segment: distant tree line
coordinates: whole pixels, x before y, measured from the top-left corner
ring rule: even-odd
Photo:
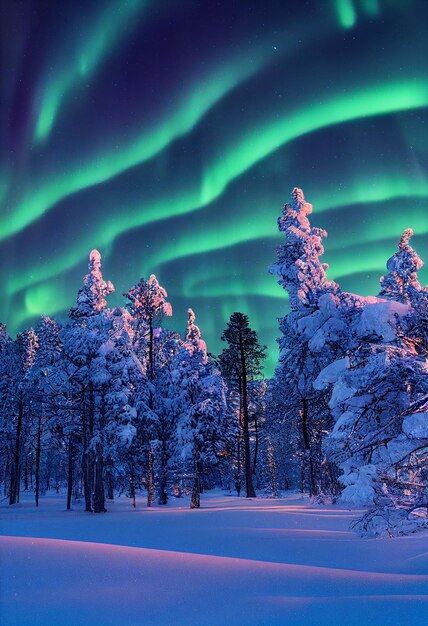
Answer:
[[[43,315],[36,329],[25,330],[12,340],[0,325],[0,376],[1,478],[4,496],[12,504],[18,503],[21,489],[34,492],[36,507],[41,493],[51,489],[66,489],[67,509],[71,508],[73,499],[84,498],[86,511],[102,512],[106,511],[106,501],[118,493],[129,495],[135,507],[137,493],[144,489],[147,494],[147,505],[167,503],[169,495],[190,491],[192,508],[199,508],[202,490],[218,485],[239,488],[245,475],[246,495],[254,496],[253,478],[257,464],[253,447],[259,445],[259,435],[253,431],[261,409],[256,400],[264,386],[262,371],[265,352],[243,313],[234,313],[223,336],[228,345],[218,361],[208,354],[193,312],[190,308],[185,336],[162,327],[163,317],[173,314],[166,293],[153,274],[147,281],[142,279],[125,294],[127,306],[109,309],[106,297],[114,291],[113,285],[102,278],[100,254],[95,250],[90,253],[88,272],[78,293],[76,305],[70,310],[68,323],[63,325]]]

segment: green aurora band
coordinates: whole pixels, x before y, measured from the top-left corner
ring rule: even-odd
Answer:
[[[272,58],[272,49],[268,50],[261,48],[255,56],[247,54],[230,61],[204,78],[202,83],[194,85],[186,95],[177,102],[172,113],[155,128],[144,132],[124,146],[118,152],[117,146],[105,148],[91,160],[71,169],[62,176],[50,181],[48,185],[34,189],[26,196],[10,214],[8,222],[1,225],[0,232],[0,241],[20,231],[39,218],[63,199],[71,195],[107,181],[124,172],[153,158],[174,141],[192,130],[208,111],[229,92],[254,74]]]
[[[60,13],[48,13],[51,59],[41,57],[28,91],[28,106],[18,108],[10,95],[11,109],[26,112],[25,123],[10,124],[17,134],[0,151],[0,273],[1,281],[0,318],[13,333],[34,322],[41,313],[63,318],[72,305],[92,247],[102,251],[104,275],[117,286],[109,304],[124,304],[120,294],[141,277],[154,272],[168,291],[175,313],[170,326],[184,330],[188,305],[194,309],[211,352],[221,351],[220,333],[232,311],[243,310],[269,348],[268,375],[276,363],[277,318],[287,313],[287,295],[267,272],[281,238],[275,222],[294,185],[301,186],[314,207],[311,223],[329,231],[323,259],[331,266],[327,274],[345,289],[363,294],[377,293],[379,280],[404,228],[415,230],[414,247],[428,264],[428,51],[423,25],[428,17],[428,6],[419,0],[332,0],[315,8],[309,19],[296,0],[292,10],[273,7],[261,14],[261,4],[252,4],[253,19],[247,3],[227,5],[228,12],[209,19],[196,3],[163,5],[143,0],[104,3],[94,0],[88,19],[70,6],[68,14],[76,16],[64,41],[52,34]],[[109,75],[110,66],[126,76],[128,57],[120,57],[129,42],[147,80],[129,87],[140,95],[140,109],[125,122],[108,86],[122,76]],[[106,84],[106,108],[99,111],[102,133],[91,143],[91,126],[80,128],[81,120],[91,120],[91,93]],[[162,64],[176,56],[180,75],[176,83],[163,80]],[[216,32],[229,19],[236,19],[227,46]],[[146,92],[151,89],[158,94],[145,115]],[[426,267],[419,274],[422,283],[428,276]],[[11,68],[5,84],[13,85]],[[25,51],[25,41],[12,52]]]
[[[206,171],[201,184],[177,197],[165,197],[144,206],[122,207],[120,213],[113,212],[103,222],[98,231],[87,233],[85,240],[81,241],[80,248],[69,251],[61,259],[53,259],[51,264],[34,273],[42,280],[69,269],[78,263],[95,242],[98,247],[108,246],[125,231],[174,216],[190,213],[208,205],[220,196],[231,182],[280,147],[306,134],[334,125],[357,119],[428,106],[428,83],[421,80],[409,84],[400,82],[363,90],[344,96],[338,96],[320,105],[315,104],[282,119],[272,121],[242,138],[240,143],[227,152]],[[369,189],[367,201],[377,201],[404,195],[416,189],[414,196],[428,196],[428,182],[418,180],[415,187],[404,180],[379,180]],[[27,286],[19,276],[13,276],[7,292],[11,294]],[[357,192],[338,202],[337,207],[362,201]],[[256,228],[271,229],[271,224],[262,224]],[[209,251],[209,242],[201,241],[200,246],[206,245]],[[11,219],[4,227],[10,229]],[[185,244],[186,251],[180,254],[190,254]],[[162,257],[161,261],[170,260]]]
[[[52,80],[49,76],[49,80],[40,99],[40,105],[35,128],[35,142],[45,142],[51,132],[62,102],[67,94],[87,80],[94,73],[98,66],[128,33],[131,24],[135,23],[139,12],[148,7],[149,2],[141,0],[121,0],[120,7],[116,1],[110,3],[106,10],[102,12],[96,25],[87,35],[76,56],[69,61],[66,67],[61,67]]]

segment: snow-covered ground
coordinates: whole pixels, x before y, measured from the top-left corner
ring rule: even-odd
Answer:
[[[108,514],[89,514],[77,508],[67,513],[63,496],[43,497],[38,511],[28,499],[13,507],[0,506],[0,621],[3,626],[18,625],[168,625],[292,625],[377,624],[382,626],[421,625],[428,624],[428,534],[392,539],[361,539],[348,529],[355,514],[335,506],[315,506],[295,495],[280,499],[245,499],[216,494],[204,494],[201,510],[190,510],[186,499],[177,499],[166,508],[147,509],[142,499],[134,511],[128,499],[122,498],[108,504]]]

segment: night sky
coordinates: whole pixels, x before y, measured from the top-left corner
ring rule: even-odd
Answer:
[[[428,264],[428,3],[424,0],[257,0],[114,0],[30,1],[11,0],[1,2],[0,233],[0,320],[6,323],[11,334],[36,322],[40,312],[65,319],[86,270],[89,251],[98,247],[103,257],[103,276],[114,283],[117,293],[108,300],[111,305],[124,303],[121,294],[142,277],[155,273],[168,292],[174,311],[171,326],[182,331],[191,305],[210,351],[217,353],[223,347],[219,337],[232,311],[249,313],[250,322],[270,348],[269,374],[277,358],[278,317],[287,313],[286,294],[267,272],[280,240],[275,222],[294,185],[302,188],[314,208],[312,223],[328,230],[323,261],[330,263],[329,276],[344,288],[363,294],[378,294],[378,282],[404,228],[414,228],[413,246]],[[426,267],[419,278],[427,283]]]

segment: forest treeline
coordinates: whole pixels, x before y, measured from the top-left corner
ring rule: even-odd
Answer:
[[[11,504],[18,503],[21,490],[34,492],[36,506],[41,494],[50,489],[65,490],[68,509],[75,499],[83,498],[87,512],[103,512],[115,494],[128,495],[135,507],[136,493],[145,492],[148,507],[156,501],[161,505],[188,490],[192,508],[198,508],[203,491],[218,486],[252,498],[259,494],[279,495],[283,490],[298,489],[321,501],[341,500],[353,507],[366,507],[357,527],[362,534],[390,535],[428,526],[428,289],[421,286],[416,275],[423,263],[410,245],[411,229],[402,233],[397,252],[388,260],[379,295],[365,297],[343,291],[337,283],[327,280],[327,265],[320,262],[326,232],[309,224],[312,206],[305,201],[302,191],[295,188],[277,223],[285,238],[270,271],[289,294],[290,312],[280,319],[279,360],[273,378],[263,379],[265,352],[245,313],[233,312],[222,335],[226,347],[217,358],[208,353],[192,309],[188,311],[187,329],[183,335],[165,328],[162,321],[173,313],[167,294],[154,275],[133,285],[125,295],[125,306],[109,308],[106,299],[115,287],[102,276],[100,254],[95,250],[90,253],[88,272],[66,323],[43,316],[35,329],[26,330],[12,340],[0,324],[0,476],[4,497]]]

